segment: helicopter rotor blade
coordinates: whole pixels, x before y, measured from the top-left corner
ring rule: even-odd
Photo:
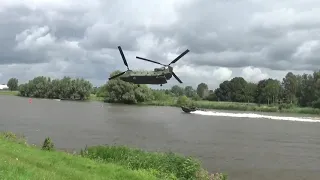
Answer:
[[[151,60],[144,58],[136,56],[137,59],[139,59],[147,61],[161,65],[162,65],[166,66],[164,64]]]
[[[122,50],[121,46],[118,46],[118,48],[119,50],[124,63],[127,67],[129,69],[126,59]]]
[[[185,51],[172,61],[169,65],[170,65],[176,62],[186,54],[190,51],[188,49]]]
[[[126,73],[128,71],[124,71],[124,72],[118,74],[109,78],[109,80],[113,79]]]
[[[182,82],[174,72],[173,71],[171,72],[174,77],[181,83],[182,83]]]

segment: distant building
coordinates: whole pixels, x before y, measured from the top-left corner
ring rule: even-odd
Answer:
[[[8,89],[8,86],[5,84],[1,84],[0,86],[0,90],[7,89]]]

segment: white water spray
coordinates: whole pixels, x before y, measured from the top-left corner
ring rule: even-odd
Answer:
[[[276,120],[296,121],[309,122],[320,122],[320,118],[304,117],[287,117],[277,116],[263,115],[251,113],[229,113],[223,112],[205,111],[195,111],[190,113],[194,114],[201,115],[227,117],[236,117],[255,118],[262,118]]]

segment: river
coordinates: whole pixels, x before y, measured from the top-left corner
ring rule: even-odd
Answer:
[[[52,138],[57,148],[72,150],[78,150],[86,145],[109,144],[120,144],[155,151],[171,151],[195,157],[201,160],[204,167],[211,172],[224,172],[228,174],[230,180],[305,180],[318,180],[320,176],[320,122],[301,122],[274,120],[262,118],[246,118],[210,116],[183,113],[180,108],[168,107],[154,107],[119,105],[112,105],[99,102],[75,102],[35,99],[30,104],[27,98],[8,96],[0,96],[0,131],[11,131],[26,135],[29,143],[41,145],[47,135]]]

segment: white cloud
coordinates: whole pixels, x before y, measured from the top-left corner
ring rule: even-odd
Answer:
[[[270,76],[266,73],[264,73],[260,70],[262,69],[251,67],[247,67],[242,69],[242,77],[246,79],[246,80],[251,82],[255,82],[255,83],[263,79],[265,79],[269,77]]]

